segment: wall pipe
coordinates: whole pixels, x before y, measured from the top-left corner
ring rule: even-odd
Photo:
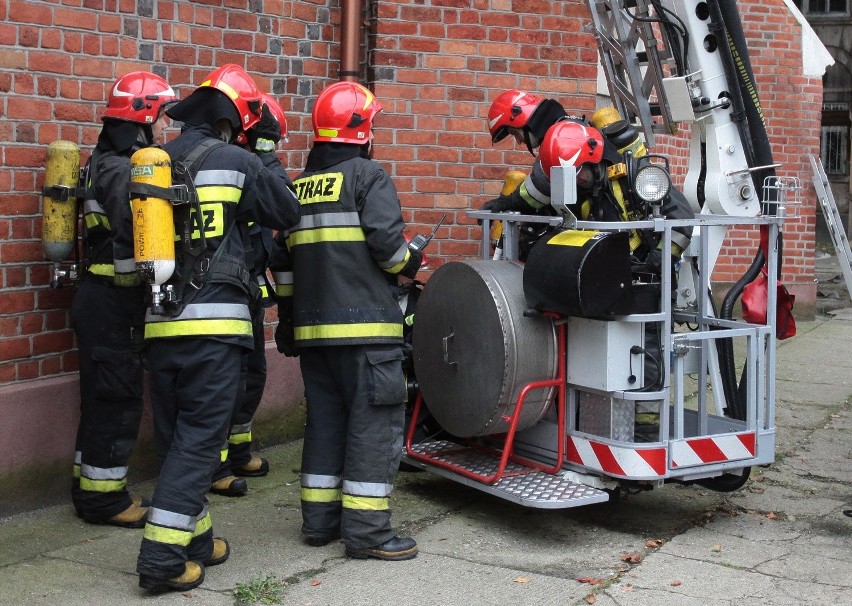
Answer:
[[[339,81],[358,81],[360,76],[359,61],[362,4],[363,0],[341,0],[341,32]]]

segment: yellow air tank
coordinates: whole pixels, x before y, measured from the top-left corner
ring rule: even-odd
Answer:
[[[61,140],[51,143],[48,148],[45,176],[45,193],[43,201],[42,243],[45,256],[58,268],[59,263],[67,258],[76,246],[77,220],[77,198],[73,195],[78,184],[80,159],[78,146],[73,142]],[[58,193],[62,190],[50,189],[56,187],[69,188],[67,197]]]
[[[148,195],[131,194],[131,207],[133,218],[134,253],[136,265],[136,270],[140,277],[152,287],[153,300],[151,309],[155,313],[162,313],[160,286],[170,278],[175,268],[175,252],[173,206],[168,199]],[[172,187],[170,158],[166,152],[157,148],[143,148],[134,153],[131,158],[131,182],[165,188]]]

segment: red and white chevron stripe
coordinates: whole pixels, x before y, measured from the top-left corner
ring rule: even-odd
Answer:
[[[672,459],[672,468],[678,468],[694,466],[705,464],[754,458],[756,450],[756,436],[755,431],[721,436],[692,438],[670,443]]]
[[[566,457],[568,461],[584,466],[590,469],[600,471],[612,476],[634,479],[655,479],[664,477],[666,473],[667,450],[662,447],[640,448],[614,446],[590,440],[569,435],[568,440]]]

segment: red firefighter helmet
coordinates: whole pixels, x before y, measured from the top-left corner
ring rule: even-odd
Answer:
[[[189,96],[170,108],[167,112],[173,119],[194,124],[206,123],[213,124],[220,119],[228,119],[236,131],[249,129],[261,119],[261,92],[252,78],[242,67],[234,64],[226,64],[207,75],[205,79]],[[220,91],[222,95],[212,91]]]
[[[274,97],[267,93],[261,93],[261,97],[263,105],[267,105],[280,126],[281,139],[286,142],[288,139],[288,130],[285,112],[278,101]]]
[[[119,77],[114,83],[108,95],[107,107],[102,117],[115,119],[143,124],[152,124],[156,122],[164,105],[176,100],[176,93],[162,77],[147,71],[134,71]]]
[[[274,97],[267,93],[261,92],[262,105],[268,105],[272,114],[278,122],[280,126],[281,139],[285,142],[289,141],[288,129],[286,120],[286,116],[283,109],[278,101]],[[248,141],[244,132],[240,132],[237,136],[236,141],[237,145],[246,145]]]
[[[209,87],[214,88],[226,94],[236,108],[241,120],[239,126],[244,130],[249,129],[261,119],[261,92],[252,78],[243,68],[235,64],[225,64],[211,73],[199,86],[199,88]]]
[[[525,126],[529,118],[538,106],[542,99],[530,93],[516,89],[512,89],[501,93],[492,104],[488,113],[488,124],[493,144],[508,136],[510,127],[520,129]]]
[[[581,165],[588,163],[597,164],[602,160],[604,148],[604,142],[602,134],[593,127],[569,120],[563,120],[553,125],[546,133],[539,150],[539,159],[546,175],[550,178],[550,170],[553,166],[566,165],[571,165],[579,169]]]
[[[373,119],[383,108],[372,92],[362,85],[354,82],[342,81],[330,85],[321,91],[313,107],[312,120],[316,142],[333,142],[363,144],[369,142]]]

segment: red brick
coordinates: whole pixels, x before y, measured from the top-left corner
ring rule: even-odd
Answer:
[[[32,355],[40,355],[67,350],[72,348],[74,344],[74,336],[72,331],[68,330],[69,331],[52,332],[37,334],[32,337]]]
[[[8,338],[0,339],[0,361],[5,361],[24,358],[28,357],[31,353],[31,346],[29,337],[18,337],[14,338]]]

